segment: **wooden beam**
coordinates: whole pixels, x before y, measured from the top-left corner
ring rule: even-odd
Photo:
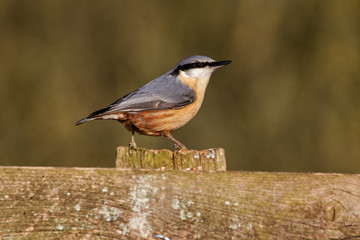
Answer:
[[[150,239],[153,234],[160,234],[172,239],[345,239],[355,239],[360,236],[360,175],[338,174],[239,172],[161,171],[110,169],[53,168],[36,167],[0,167],[0,239],[86,239],[90,238],[133,239]]]
[[[226,171],[226,165],[225,150],[222,148],[216,148],[201,150],[189,150],[171,151],[166,149],[158,150],[138,148],[134,149],[127,147],[119,146],[121,147],[117,147],[116,168],[148,169],[178,170],[193,170],[216,171]]]

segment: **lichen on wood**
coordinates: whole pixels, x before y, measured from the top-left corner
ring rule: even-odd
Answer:
[[[342,239],[357,239],[360,235],[360,175],[338,174],[240,172],[159,171],[147,170],[60,168],[30,167],[0,167],[0,239],[149,239],[157,233],[174,240],[181,239]]]
[[[158,150],[137,148],[135,149],[121,146],[117,148],[116,167],[119,168],[148,169],[184,170],[194,170],[217,171],[226,171],[226,165],[225,150],[222,148],[214,148],[202,150],[186,150],[172,151],[165,149]]]

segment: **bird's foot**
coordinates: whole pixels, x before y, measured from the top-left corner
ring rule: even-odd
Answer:
[[[174,149],[173,147],[174,150],[173,151],[187,150],[188,149],[184,146],[186,145],[180,144],[182,145],[174,144]]]
[[[130,142],[129,144],[129,148],[136,149],[134,148],[138,148],[137,147],[135,142]]]

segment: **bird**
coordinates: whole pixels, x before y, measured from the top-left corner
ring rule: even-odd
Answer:
[[[127,94],[106,107],[89,114],[88,117],[82,119],[76,122],[76,126],[89,121],[96,120],[116,120],[123,124],[132,134],[129,148],[137,148],[134,133],[136,132],[143,135],[156,136],[164,136],[173,141],[175,150],[187,150],[186,146],[172,136],[172,132],[182,127],[190,121],[196,114],[201,107],[209,80],[213,72],[217,69],[231,63],[231,60],[220,61],[216,61],[206,56],[196,55],[187,58],[178,63],[175,67],[168,72],[134,91]]]

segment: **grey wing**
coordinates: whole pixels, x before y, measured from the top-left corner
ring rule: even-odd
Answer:
[[[130,93],[119,99],[113,103],[108,107],[95,112],[89,115],[91,116],[115,113],[122,111],[128,112],[135,111],[155,110],[174,109],[181,108],[195,101],[196,96],[194,91],[189,87],[181,82],[180,80],[164,75],[165,76],[154,80],[146,85]]]

